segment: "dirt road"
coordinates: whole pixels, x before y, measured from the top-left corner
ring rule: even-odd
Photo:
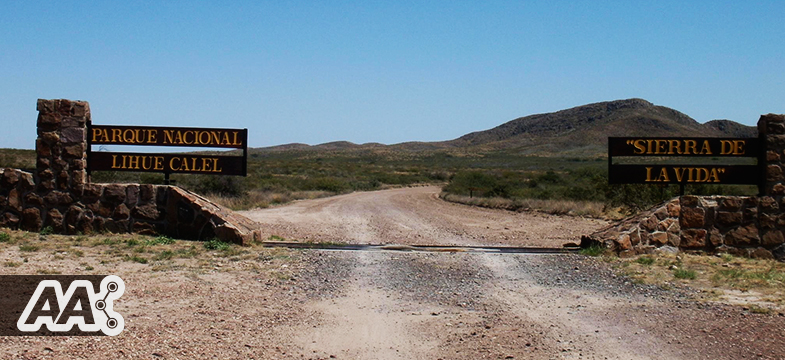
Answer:
[[[260,223],[263,230],[269,234],[300,241],[390,244],[469,245],[504,245],[550,247],[561,247],[566,241],[575,241],[606,223],[600,220],[571,217],[562,217],[531,212],[520,213],[466,206],[447,202],[438,198],[440,188],[431,186],[356,193],[322,199],[302,201],[289,205],[275,208],[242,212],[246,216]]]
[[[303,309],[314,315],[291,330],[292,348],[306,357],[364,359],[469,359],[491,358],[688,359],[733,359],[758,356],[776,358],[785,356],[785,342],[764,332],[766,328],[782,334],[784,322],[780,318],[759,316],[755,328],[747,324],[751,318],[735,309],[721,306],[707,306],[685,299],[685,295],[637,285],[615,275],[606,264],[575,255],[508,255],[475,253],[316,252],[310,255],[328,260],[315,263],[308,276],[336,285],[330,293],[316,292]],[[438,187],[422,187],[352,194],[245,213],[270,232],[288,239],[358,243],[466,245],[502,245],[558,247],[605,224],[597,220],[485,209],[449,203],[438,199]]]

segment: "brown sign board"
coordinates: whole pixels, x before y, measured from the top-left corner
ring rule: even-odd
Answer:
[[[611,137],[608,139],[609,149],[608,158],[609,184],[745,184],[761,186],[763,175],[761,156],[763,147],[760,138],[686,138],[664,137]],[[684,164],[677,165],[669,164],[613,164],[613,157],[647,157],[651,157],[663,163],[663,158],[678,157],[727,158],[758,158],[758,165],[732,165],[714,164],[710,165]]]
[[[99,171],[164,172],[168,183],[169,174],[180,173],[247,176],[247,129],[167,127],[108,125],[96,125],[88,124],[88,162],[87,166],[88,172]],[[104,152],[92,152],[91,145],[173,146],[178,147],[223,148],[243,149],[242,156],[209,155],[199,154]]]

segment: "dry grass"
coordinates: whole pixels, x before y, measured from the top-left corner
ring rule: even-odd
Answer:
[[[644,255],[634,258],[613,260],[624,273],[639,282],[656,285],[666,288],[684,285],[701,290],[699,297],[709,301],[716,301],[753,307],[758,311],[785,310],[785,263],[775,261],[736,257],[726,254],[716,256],[684,254],[674,255]]]
[[[511,199],[496,197],[491,198],[483,197],[471,197],[462,195],[458,195],[442,192],[439,196],[444,200],[457,203],[496,209],[503,209],[513,211],[526,211],[533,210],[558,215],[584,216],[603,219],[614,219],[618,217],[618,214],[605,212],[604,206],[603,202],[587,201],[560,200],[524,199]]]
[[[335,195],[335,193],[324,191],[311,191],[275,192],[253,190],[249,192],[244,196],[240,197],[229,197],[218,194],[208,194],[206,197],[219,204],[233,210],[248,210],[258,208],[265,208],[276,205],[283,204],[296,200],[321,198]]]

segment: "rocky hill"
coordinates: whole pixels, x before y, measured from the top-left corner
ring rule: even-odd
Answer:
[[[409,142],[391,145],[372,143],[360,145],[343,141],[311,146],[300,144],[283,145],[257,150],[262,151],[344,151],[373,150],[418,152],[439,150],[448,151],[474,152],[513,151],[525,155],[552,156],[558,155],[573,156],[600,156],[607,153],[607,136],[663,136],[686,137],[757,137],[757,129],[728,120],[715,120],[702,124],[677,110],[655,105],[643,99],[628,99],[590,104],[550,113],[532,115],[515,119],[488,130],[473,132],[453,140],[440,142]]]
[[[662,106],[657,106],[645,100],[639,99],[629,99],[589,104],[552,113],[532,115],[513,120],[488,130],[471,133],[446,143],[456,147],[475,147],[489,150],[518,149],[526,153],[537,154],[605,153],[608,136],[653,136],[702,137],[757,137],[757,129],[727,120],[716,120],[703,124],[678,111]]]

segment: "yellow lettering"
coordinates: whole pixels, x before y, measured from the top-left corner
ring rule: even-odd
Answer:
[[[157,156],[156,155],[155,160],[154,170],[163,170],[163,163],[164,157],[162,156]]]
[[[117,161],[117,155],[112,155],[112,164],[111,168],[114,169],[122,168],[121,165],[118,165],[116,159]]]
[[[233,132],[234,136],[234,140],[233,145],[240,146],[238,145],[242,145],[241,144],[238,139],[238,136],[239,132],[235,132],[237,131]]]
[[[681,142],[678,140],[669,140],[668,143],[669,143],[669,147],[668,154],[681,154],[681,145],[680,147]]]
[[[684,168],[682,168],[676,167],[674,170],[676,177],[677,182],[682,182],[683,180],[684,173],[686,169]]]
[[[692,153],[693,154],[697,154],[696,149],[697,144],[696,141],[692,140],[685,140],[685,147],[684,154],[688,154]]]
[[[710,146],[709,140],[704,140],[701,150],[700,154],[703,155],[703,154],[710,155],[712,154]]]
[[[169,144],[174,143],[174,131],[172,130],[164,130],[164,144]]]
[[[209,145],[211,140],[210,133],[202,131],[198,133],[198,138],[199,140],[197,144],[200,144]],[[206,137],[204,136],[205,134],[206,136]]]
[[[119,129],[112,129],[112,138],[111,142],[117,142],[120,140],[121,140],[122,131]]]
[[[733,154],[736,155],[744,155],[745,151],[744,147],[746,143],[746,141],[742,140],[734,140],[734,149]]]
[[[661,168],[660,174],[657,180],[655,181],[664,182],[670,182],[666,167],[662,167],[664,168]]]
[[[727,140],[720,140],[721,144],[720,155],[727,155],[732,153],[733,151],[733,145],[731,141]]]
[[[635,148],[634,153],[637,154],[641,154],[645,153],[646,149],[643,140],[636,140],[632,143]],[[236,141],[237,134],[235,131],[235,139]],[[235,144],[233,145],[237,145],[239,144]]]

